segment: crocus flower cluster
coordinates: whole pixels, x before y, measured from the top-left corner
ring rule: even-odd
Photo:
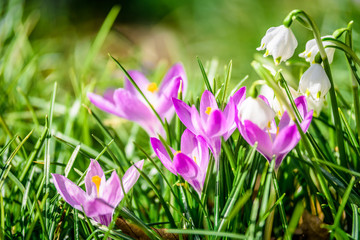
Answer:
[[[236,92],[229,100],[223,112],[220,110],[213,94],[209,91],[205,90],[201,98],[200,105],[200,114],[194,105],[191,107],[184,102],[180,100],[173,98],[173,102],[176,113],[184,125],[194,134],[203,136],[210,147],[216,160],[219,158],[221,147],[221,137],[223,137],[225,141],[229,138],[236,128],[236,126],[234,122],[237,106],[244,100],[246,88],[244,87]]]
[[[151,144],[156,154],[164,166],[172,173],[176,175],[180,174],[200,195],[203,188],[204,183],[207,171],[209,160],[209,151],[208,146],[205,140],[202,136],[197,136],[193,134],[190,130],[186,129],[183,134],[181,138],[181,151],[176,151],[170,147],[171,152],[174,156],[172,159],[165,147],[159,139],[155,138],[150,139]]]
[[[156,136],[160,134],[165,137],[165,132],[161,123],[153,111],[144,98],[128,79],[126,77],[124,88],[114,89],[107,90],[103,97],[93,93],[88,93],[88,97],[93,104],[102,110],[137,123],[151,136]],[[155,82],[150,82],[140,71],[129,71],[128,73],[134,81],[164,122],[165,118],[170,121],[174,115],[174,111],[171,100],[173,98],[177,98],[179,90],[185,91],[187,84],[187,78],[183,66],[180,64],[175,64],[168,72],[165,76],[159,88]]]
[[[91,162],[88,168],[85,178],[85,184],[86,192],[66,177],[58,174],[52,174],[55,187],[64,200],[73,207],[78,210],[83,211],[87,216],[104,225],[108,226],[111,222],[114,211],[117,206],[123,198],[125,194],[130,190],[137,181],[140,175],[137,169],[142,169],[144,161],[143,160],[138,162],[127,170],[123,177],[121,183],[116,171],[113,171],[110,178],[106,180],[105,175],[100,165],[97,161],[91,159]]]
[[[254,145],[257,141],[257,150],[270,162],[275,156],[275,167],[279,167],[279,166],[286,155],[296,146],[300,139],[300,133],[298,132],[296,124],[291,120],[286,109],[277,125],[274,118],[276,114],[270,106],[267,100],[263,95],[256,98],[249,97],[243,102],[236,116],[236,123],[241,134],[250,145]],[[302,96],[295,99],[295,103],[303,119],[300,125],[303,132],[306,132],[312,120],[313,111],[308,111],[305,97]]]

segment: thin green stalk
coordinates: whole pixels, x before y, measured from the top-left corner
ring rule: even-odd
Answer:
[[[344,194],[339,208],[335,218],[334,223],[331,227],[333,230],[331,233],[331,239],[335,233],[336,235],[336,231],[338,227],[338,226],[340,223],[341,217],[345,208],[345,206],[347,202],[353,187],[355,183],[355,177],[352,177],[346,190]]]
[[[281,200],[279,203],[279,208],[280,216],[282,224],[283,230],[286,234],[288,227],[286,216],[286,215],[283,203]],[[274,171],[273,176],[273,183],[274,189],[276,193],[277,198],[280,198],[280,192],[277,180],[276,174]],[[285,240],[290,240],[289,236],[287,235],[285,235]]]
[[[45,139],[48,133],[48,119],[46,115],[45,120],[45,127],[40,137],[37,141],[34,147],[34,149],[31,153],[27,161],[26,162],[22,172],[21,173],[19,180],[22,181],[26,175],[26,174],[29,169],[35,158],[38,154],[43,145],[44,145]]]
[[[256,238],[262,238],[262,231],[264,227],[266,221],[262,220],[266,214],[268,207],[269,199],[269,195],[271,187],[272,174],[275,164],[275,156],[274,156],[269,166],[264,185],[264,191],[263,189],[262,199],[260,207],[259,217],[261,220],[259,223],[259,230],[256,234]]]
[[[360,213],[359,212],[359,207],[355,204],[351,204],[353,216],[352,219],[352,233],[351,237],[356,240],[359,240],[360,231],[359,230],[359,217]]]
[[[328,77],[331,84],[331,87],[329,92],[330,94],[331,103],[332,111],[334,119],[334,123],[336,131],[337,143],[339,150],[340,157],[340,161],[342,166],[347,166],[347,156],[345,152],[345,148],[343,136],[342,131],[342,127],[340,118],[338,110],[338,106],[335,91],[335,87],[331,71],[330,66],[325,49],[322,42],[323,41],[321,38],[320,32],[317,26],[310,16],[303,11],[299,10],[293,10],[284,21],[284,25],[288,27],[292,24],[289,21],[289,19],[293,19],[300,20],[307,23],[312,31],[319,50],[320,55],[323,63],[324,69]],[[328,41],[327,37],[325,41]],[[329,39],[332,41],[335,39]]]
[[[224,109],[225,107],[225,105],[226,95],[229,83],[231,78],[232,68],[232,60],[229,61],[231,62],[229,62],[227,70],[228,70],[226,76],[224,88],[221,104],[221,109]]]
[[[356,128],[358,136],[358,141],[360,144],[360,110],[359,93],[357,79],[357,69],[351,57],[347,54],[346,55],[347,61],[351,71],[351,82],[353,94],[354,108],[355,112],[355,116]],[[353,21],[351,21],[348,25],[345,37],[345,42],[349,47],[351,49],[353,48],[352,27]]]
[[[203,76],[204,81],[207,88],[213,95],[214,93],[212,89],[209,81],[205,70],[201,61],[199,57],[196,57],[201,71]]]
[[[2,193],[3,191],[0,191],[0,214],[1,218],[0,223],[0,239],[4,239],[5,233],[5,206],[3,201],[3,197]],[[0,189],[1,190],[1,187]]]

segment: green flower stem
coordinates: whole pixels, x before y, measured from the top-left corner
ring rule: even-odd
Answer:
[[[265,220],[264,218],[268,210],[269,204],[269,198],[271,186],[272,175],[275,164],[275,159],[274,157],[269,165],[268,171],[266,175],[266,178],[263,191],[261,205],[260,204],[259,220],[260,218],[259,226],[259,230],[261,231],[263,228],[265,224]],[[262,232],[257,232],[256,236],[257,238],[262,234],[260,233]]]
[[[357,80],[359,80],[358,78],[356,66],[355,66],[351,57],[347,54],[346,55],[346,56],[349,66],[351,70],[351,80],[352,84],[353,96],[355,115],[356,129],[357,130],[358,138],[359,144],[360,142],[360,109],[359,96]],[[346,31],[345,39],[345,43],[352,49],[353,42],[352,37],[352,27],[353,21],[351,21],[348,25],[348,31]]]
[[[285,107],[291,119],[294,121],[301,136],[302,141],[306,150],[308,153],[310,159],[315,159],[316,154],[304,132],[302,130],[300,126],[299,120],[295,116],[295,112],[289,104],[286,97],[285,97],[280,88],[276,83],[273,76],[268,72],[268,70],[262,67],[260,63],[253,61],[252,65],[257,73],[264,79],[266,80],[270,87],[274,90],[275,94],[278,99]],[[324,194],[329,204],[333,217],[335,217],[336,212],[334,203],[333,203],[330,192],[327,185],[324,177],[318,164],[313,164],[316,175],[320,185],[320,188]]]
[[[282,199],[279,203],[279,210],[282,224],[283,230],[286,234],[288,231],[288,227],[285,210],[284,207]],[[279,199],[281,197],[279,188],[277,180],[277,172],[276,170],[273,174],[273,186],[276,193],[276,197]],[[284,238],[286,240],[290,240],[289,236],[287,233]]]
[[[341,122],[339,114],[335,91],[334,82],[332,76],[330,67],[325,49],[322,43],[320,32],[317,26],[310,16],[305,13],[304,11],[300,10],[295,10],[290,13],[284,20],[284,25],[290,26],[293,20],[297,20],[301,23],[305,23],[312,31],[317,44],[322,61],[323,61],[324,69],[328,77],[331,84],[330,93],[332,111],[334,119],[335,131],[336,129],[337,144],[339,149],[341,165],[345,166],[347,157],[345,153],[345,149]]]

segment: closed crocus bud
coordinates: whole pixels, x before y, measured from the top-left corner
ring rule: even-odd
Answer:
[[[331,84],[325,72],[325,71],[321,65],[316,63],[317,64],[312,64],[302,76],[299,83],[299,91],[306,95],[307,97],[311,97],[315,100],[317,101],[324,98],[331,87]]]
[[[306,44],[305,51],[298,55],[301,57],[305,58],[306,61],[312,63],[310,64],[314,64],[315,62],[315,58],[319,51],[319,49],[315,39],[311,39],[313,40],[309,40]],[[325,51],[327,55],[329,63],[332,63],[335,50],[335,48],[325,48]],[[323,41],[322,43],[324,47],[330,45],[331,45],[331,43],[326,41]],[[333,38],[333,36],[329,35],[325,36],[321,37],[323,38]]]
[[[261,41],[261,46],[257,48],[258,51],[266,49],[264,56],[272,55],[274,59],[276,65],[283,61],[285,61],[293,55],[296,48],[298,44],[296,39],[293,33],[290,28],[288,28],[283,25],[269,28],[264,36]]]
[[[247,97],[241,105],[238,112],[238,116],[241,122],[248,120],[257,125],[260,129],[269,128],[270,128],[271,123],[275,116],[276,115],[272,108],[262,99],[258,97],[257,98]]]

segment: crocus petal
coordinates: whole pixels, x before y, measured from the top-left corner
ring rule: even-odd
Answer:
[[[219,108],[218,107],[216,100],[214,96],[210,91],[207,90],[206,89],[202,95],[200,103],[200,116],[203,121],[203,122],[207,122],[207,120],[212,111],[213,111]]]
[[[189,155],[192,154],[193,150],[197,147],[198,143],[198,141],[195,134],[193,134],[190,130],[186,129],[183,133],[181,137],[181,152],[185,154],[185,155]]]
[[[178,99],[174,98],[172,98],[172,101],[176,112],[178,116],[181,121],[190,131],[194,133],[196,132],[191,119],[191,107],[190,107],[184,102]]]
[[[199,154],[197,159],[199,159],[198,165],[199,165],[202,172],[206,175],[207,170],[209,162],[210,157],[209,154],[209,150],[208,145],[205,139],[201,136],[197,136],[198,144],[198,154]]]
[[[152,111],[141,101],[135,96],[130,94],[131,93],[123,89],[117,89],[114,94],[114,99],[118,108],[120,108],[125,115],[125,118],[131,121],[135,121],[140,125],[148,132],[150,136],[156,136],[157,133],[162,133],[161,130],[162,129],[160,121],[156,117]]]
[[[110,88],[106,90],[103,95],[103,98],[114,104],[115,104],[113,97],[115,90],[115,89]]]
[[[155,153],[158,157],[164,166],[172,173],[176,175],[177,173],[174,167],[173,168],[173,163],[166,149],[163,145],[161,141],[155,138],[150,138],[150,142],[153,149]]]
[[[206,122],[203,122],[195,106],[193,105],[191,108],[191,118],[192,124],[194,128],[194,129],[193,133],[197,135],[204,135],[204,124],[206,124]],[[190,127],[189,129],[191,130]]]
[[[202,176],[201,171],[198,165],[190,158],[184,154],[182,153],[178,153],[174,158],[174,165],[177,172],[191,185],[192,185],[195,190],[200,194],[203,186],[203,183],[201,178]]]
[[[52,174],[54,184],[58,192],[62,197],[65,201],[73,207],[81,211],[82,211],[82,207],[81,206],[86,204],[88,197],[88,195],[81,188],[64,176],[57,174]]]
[[[120,181],[119,177],[116,172],[117,171],[113,171],[110,178],[106,181],[103,192],[101,196],[102,199],[104,199],[104,201],[115,207],[119,204],[122,199],[124,195],[123,195]]]
[[[178,93],[181,81],[181,78],[178,77],[173,79],[169,84],[168,83],[164,89],[163,87],[163,91],[159,91],[159,96],[158,101],[156,106],[156,110],[160,116],[164,119],[165,118],[169,121],[171,120],[174,113],[173,104],[171,100],[172,98],[176,98],[178,97]]]
[[[102,110],[120,117],[124,117],[125,116],[123,112],[119,109],[116,106],[113,101],[110,101],[108,96],[105,98],[96,94],[92,93],[87,93],[87,97],[89,98],[90,102],[94,104],[97,107]]]
[[[301,115],[303,119],[307,113],[307,103],[306,98],[305,96],[301,96],[297,98],[294,101],[295,104],[299,111],[300,115]]]
[[[224,133],[223,131],[226,123],[226,119],[225,119],[221,110],[214,110],[210,115],[206,124],[206,132],[208,136],[214,136],[212,137],[220,136]]]
[[[183,95],[184,97],[187,87],[187,79],[184,67],[183,66],[181,63],[176,63],[169,69],[162,82],[160,86],[159,92],[164,92],[164,89],[168,87],[167,86],[172,80],[174,78],[180,77],[182,82],[182,87]]]
[[[296,146],[300,139],[300,135],[295,124],[293,124],[293,125],[286,128],[279,132],[279,133],[274,142],[273,147],[273,152],[277,157],[275,166],[279,166],[282,160],[283,159],[279,159],[279,156],[282,156],[282,158]]]
[[[272,152],[272,145],[273,145],[269,135],[266,131],[267,130],[262,130],[255,124],[248,120],[245,120],[244,123],[243,127],[243,131],[246,132],[246,139],[243,134],[243,136],[248,143],[253,146],[257,141],[258,143],[257,150],[263,155],[270,161],[272,158],[273,153]]]
[[[241,88],[237,91],[236,91],[232,97],[235,105],[237,109],[238,109],[238,108],[243,101],[245,100],[246,96],[246,87],[243,87]]]
[[[303,120],[300,125],[304,133],[305,132],[309,129],[308,128],[312,120],[313,112],[313,110],[312,110],[308,112],[307,101],[305,97],[306,96],[301,96],[297,98],[294,101],[298,109],[301,116],[302,116]]]
[[[236,107],[234,103],[233,98],[230,98],[230,99],[224,110],[223,115],[225,119],[225,124],[224,128],[226,132],[225,133],[223,136],[225,141],[229,138],[234,131],[236,127],[235,121]]]
[[[137,181],[140,175],[138,169],[142,170],[144,162],[144,160],[141,160],[130,167],[125,173],[122,179],[122,184],[126,193],[130,190]]]
[[[128,71],[128,72],[131,77],[135,82],[143,93],[145,93],[149,84],[149,80],[140,72],[135,70],[130,70],[132,71]],[[124,89],[130,92],[131,92],[132,95],[141,97],[140,93],[138,91],[133,85],[127,77],[125,77]]]
[[[91,217],[95,217],[103,215],[112,215],[112,214],[114,210],[115,206],[111,206],[111,205],[100,198],[93,198],[95,199],[91,199],[84,204],[83,206],[86,216]]]
[[[114,214],[108,214],[106,215],[101,215],[92,217],[92,219],[93,219],[98,222],[102,224],[102,225],[109,226],[111,222],[112,218],[112,215]]]
[[[92,179],[95,176],[97,176],[101,178],[101,181],[99,187],[99,194],[101,194],[104,188],[106,181],[106,179],[103,171],[98,161],[91,159],[90,165],[89,165],[87,173],[84,180],[85,182],[86,191],[89,196],[96,197],[97,195],[97,189]]]

